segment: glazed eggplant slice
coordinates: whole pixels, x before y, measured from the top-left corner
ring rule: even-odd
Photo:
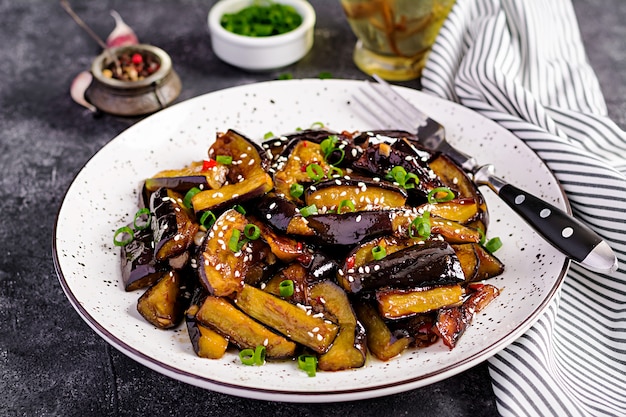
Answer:
[[[182,275],[175,271],[167,271],[162,273],[161,278],[146,290],[137,303],[137,310],[148,322],[161,329],[169,329],[177,326],[183,319],[185,311],[189,304],[191,295],[188,288],[187,289]]]
[[[202,324],[197,320],[196,316],[206,297],[206,292],[200,287],[197,294],[201,294],[205,296],[198,296],[194,294],[191,304],[187,309],[185,313],[185,320],[189,338],[195,353],[200,357],[211,359],[219,359],[225,354],[229,343],[227,338],[210,328]]]
[[[270,161],[266,152],[260,145],[233,129],[229,129],[227,132],[218,134],[215,141],[209,149],[208,156],[212,159],[217,161],[217,156],[230,157],[233,161],[228,165],[229,171],[227,177],[228,181],[232,184],[240,182],[242,178],[248,178],[250,174],[258,169],[265,170],[269,169]]]
[[[338,279],[344,289],[352,294],[384,287],[403,288],[411,288],[450,285],[464,281],[464,275],[459,261],[454,250],[446,241],[438,239],[430,239],[391,253],[379,260],[374,260],[358,266],[354,265],[354,253],[348,257],[342,272],[338,275]]]
[[[258,199],[254,208],[260,219],[267,223],[275,230],[285,234],[301,236],[312,236],[314,232],[308,225],[308,221],[300,214],[298,206],[293,202],[272,192],[264,195]]]
[[[236,295],[235,302],[239,308],[252,317],[267,326],[286,336],[292,340],[305,346],[318,353],[324,353],[330,348],[339,330],[337,325],[322,317],[308,313],[305,309],[259,289],[249,285],[245,285]]]
[[[459,305],[463,300],[464,291],[460,284],[432,287],[426,287],[410,289],[380,289],[376,291],[376,298],[381,316],[385,319],[399,319],[409,317],[416,314],[423,313],[446,307]]]
[[[365,328],[357,319],[346,293],[337,285],[331,281],[325,280],[314,283],[309,290],[309,304],[322,309],[328,314],[334,317],[340,328],[331,348],[325,353],[318,357],[318,368],[325,371],[336,371],[361,367],[365,364],[367,346]]]
[[[314,282],[326,279],[334,279],[335,276],[339,268],[339,261],[329,255],[326,251],[318,250],[314,248],[310,248],[297,258],[298,263],[305,267],[308,272],[309,279]]]
[[[447,241],[451,243],[475,243],[479,242],[481,238],[481,234],[478,229],[467,226],[454,221],[436,216],[429,216],[430,230],[432,234],[440,235]],[[430,205],[413,208],[393,211],[392,220],[392,226],[394,235],[401,237],[405,237],[409,236],[408,230],[412,222],[419,217],[423,217],[426,210]]]
[[[277,359],[293,357],[297,344],[275,333],[234,306],[229,299],[223,297],[207,296],[196,315],[198,322],[215,330],[241,349],[252,348],[259,346],[265,346],[267,358]]]
[[[400,334],[413,339],[411,346],[419,348],[427,347],[435,343],[439,340],[439,337],[435,331],[436,311],[430,311],[432,312],[417,314],[404,319],[392,320],[387,321],[387,324],[392,332],[396,334]]]
[[[493,285],[485,284],[474,287],[474,291],[460,306],[448,308],[444,308],[439,311],[435,327],[435,331],[448,348],[453,349],[460,338],[466,329],[471,323],[475,314],[481,311],[499,295],[499,290]]]
[[[155,245],[155,259],[159,261],[178,256],[188,249],[193,242],[194,237],[199,227],[192,214],[183,204],[183,197],[178,193],[172,190],[164,188],[160,188],[151,195],[150,202],[150,210],[152,214],[151,226]]]
[[[126,291],[132,291],[143,288],[147,288],[159,279],[164,271],[164,267],[156,262],[154,258],[153,239],[153,234],[151,228],[147,228],[140,230],[136,230],[134,234],[134,239],[129,243],[121,248],[121,267],[123,283]],[[128,226],[133,228],[133,223]]]
[[[309,297],[308,292],[308,270],[298,263],[292,263],[283,268],[261,287],[263,290],[276,296],[279,296],[294,303],[305,304],[307,303]],[[281,296],[280,285],[287,280],[291,281],[293,284],[293,294],[288,296]]]
[[[266,223],[255,217],[250,217],[248,220],[259,228],[261,238],[268,244],[271,251],[275,256],[283,262],[288,263],[295,260],[304,253],[304,245],[293,238],[276,232]]]
[[[388,182],[376,181],[362,177],[350,177],[349,176],[321,181],[308,187],[305,193],[305,205],[314,205],[322,212],[338,210],[341,204],[343,213],[344,207],[341,202],[350,202],[344,208],[352,211],[370,211],[384,209],[399,208],[405,205],[407,194],[405,190]]]
[[[358,318],[363,324],[366,330],[367,338],[367,345],[371,353],[380,360],[387,361],[397,356],[410,346],[413,341],[411,337],[403,337],[398,333],[392,332],[381,316],[376,307],[366,302],[357,302],[355,305],[355,311]]]
[[[308,227],[314,231],[313,241],[320,244],[335,246],[351,246],[384,234],[392,233],[392,213],[386,209],[381,211],[371,211],[351,212],[339,214],[333,213],[311,215],[307,217]]]
[[[251,257],[247,256],[248,242],[239,249],[234,251],[229,248],[230,239],[238,240],[233,237],[233,233],[243,236],[245,227],[248,223],[244,215],[233,209],[229,209],[219,217],[211,228],[198,255],[196,264],[200,281],[210,294],[218,296],[225,296],[230,295],[242,288],[251,262]]]
[[[204,212],[211,211],[214,213],[219,213],[228,208],[248,202],[248,201],[259,197],[272,190],[273,187],[271,177],[260,168],[258,170],[238,183],[225,185],[219,189],[213,190],[206,190],[196,193],[191,199],[191,203],[197,216]]]
[[[221,187],[226,180],[228,169],[225,165],[212,161],[195,161],[186,167],[179,169],[164,170],[145,180],[145,187],[147,191],[153,192],[160,188],[168,188],[183,194],[194,187],[201,189],[216,189]]]

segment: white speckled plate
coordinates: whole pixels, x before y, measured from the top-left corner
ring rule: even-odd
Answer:
[[[159,331],[142,319],[136,311],[136,302],[141,292],[125,293],[121,283],[119,249],[111,244],[114,231],[131,219],[136,210],[138,188],[142,180],[163,169],[181,167],[190,161],[203,158],[216,132],[234,128],[253,138],[262,138],[265,132],[286,133],[319,121],[335,131],[380,128],[360,117],[349,104],[352,94],[362,85],[360,81],[324,80],[290,80],[247,85],[207,94],[176,105],[147,118],[128,129],[101,149],[80,171],[66,194],[56,222],[54,241],[55,264],[63,290],[80,315],[96,332],[117,349],[146,366],[173,378],[208,389],[249,398],[297,402],[323,402],[355,400],[396,393],[420,387],[454,375],[487,359],[516,339],[534,323],[557,292],[568,266],[566,258],[541,239],[488,189],[483,189],[491,214],[490,236],[500,236],[505,245],[496,253],[506,266],[506,272],[491,282],[503,290],[501,296],[476,318],[452,352],[439,343],[422,350],[411,350],[385,363],[369,358],[364,368],[339,372],[320,372],[311,379],[291,361],[252,367],[241,365],[235,352],[220,360],[200,359],[194,353],[183,325],[176,331]],[[538,157],[517,138],[494,123],[461,106],[404,88],[400,92],[445,126],[450,141],[482,161],[495,163],[500,176],[567,210],[568,204],[556,179]]]

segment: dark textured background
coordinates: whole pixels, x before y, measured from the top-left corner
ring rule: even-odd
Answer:
[[[100,49],[70,19],[55,0],[0,0],[0,239],[0,416],[78,416],[183,415],[364,416],[495,416],[495,402],[485,363],[439,383],[403,394],[357,402],[330,404],[286,404],[242,399],[199,389],[160,375],[131,360],[108,345],[83,322],[63,294],[53,267],[51,245],[55,216],[65,192],[78,170],[98,149],[138,120],[107,116],[96,118],[70,100],[68,88],[74,75],[87,67]],[[179,101],[225,87],[274,79],[285,71],[297,78],[316,78],[320,72],[330,71],[335,78],[364,78],[350,60],[354,39],[336,0],[312,0],[318,14],[314,50],[299,63],[280,71],[253,75],[221,63],[212,53],[205,23],[211,0],[156,1],[152,0],[75,2],[75,10],[104,38],[114,27],[108,10],[117,9],[142,40],[168,50],[184,85]],[[611,117],[622,127],[626,126],[626,0],[574,0],[588,56],[601,82]],[[408,82],[408,86],[419,87],[419,82]]]

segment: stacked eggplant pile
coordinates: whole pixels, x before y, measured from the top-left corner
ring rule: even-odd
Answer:
[[[498,288],[482,281],[503,273],[503,263],[484,246],[489,214],[483,196],[464,172],[443,154],[433,154],[421,148],[413,134],[401,131],[335,132],[319,127],[267,139],[260,145],[234,130],[218,134],[205,160],[191,162],[188,167],[163,171],[144,181],[139,210],[132,223],[123,228],[124,242],[118,232],[113,240],[121,246],[122,274],[126,291],[143,290],[136,307],[146,320],[162,330],[176,327],[185,321],[194,351],[201,357],[220,359],[230,347],[241,350],[262,349],[267,360],[295,358],[304,354],[315,357],[317,370],[334,371],[364,366],[368,352],[386,362],[408,348],[426,347],[440,340],[451,350],[476,314],[499,294]]]

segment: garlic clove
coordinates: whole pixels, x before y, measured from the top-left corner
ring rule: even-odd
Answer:
[[[93,79],[93,75],[88,71],[82,71],[75,77],[71,84],[70,89],[70,94],[73,100],[77,103],[95,113],[98,111],[96,107],[90,103],[85,99],[85,93],[87,89],[91,83]]]
[[[130,45],[134,45],[140,43],[135,33],[131,27],[126,24],[119,14],[119,13],[114,10],[111,10],[111,15],[115,20],[116,25],[112,32],[109,35],[106,40],[106,44],[108,48]]]

